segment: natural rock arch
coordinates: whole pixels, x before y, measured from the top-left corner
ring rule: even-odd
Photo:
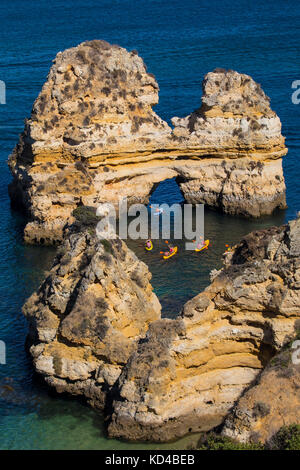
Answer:
[[[257,217],[263,214],[269,214],[276,208],[286,207],[281,157],[287,152],[281,132],[281,124],[277,114],[270,109],[268,97],[251,77],[230,70],[218,69],[206,75],[203,82],[202,106],[185,118],[172,118],[173,129],[151,109],[158,101],[158,85],[153,75],[147,73],[143,60],[135,53],[102,41],[90,41],[57,54],[47,80],[34,104],[31,116],[10,159],[9,164],[14,178],[10,188],[11,200],[25,208],[30,218],[25,231],[25,239],[29,242],[39,242],[42,238],[48,243],[61,239],[63,226],[71,217],[72,210],[80,204],[96,206],[101,202],[117,202],[120,197],[128,196],[129,202],[147,202],[153,185],[167,178],[176,177],[187,202],[200,202],[219,209],[226,213]]]
[[[227,257],[225,267],[215,274],[211,286],[186,304],[179,318],[160,320],[160,304],[151,289],[149,271],[120,240],[103,244],[88,232],[70,235],[61,247],[48,277],[26,303],[24,308],[34,343],[30,349],[36,370],[45,376],[46,382],[58,390],[85,396],[94,407],[104,407],[107,393],[115,392],[109,432],[111,436],[139,439],[170,440],[191,431],[207,430],[221,423],[236,400],[255,378],[272,354],[293,337],[299,316],[299,219],[279,229],[273,228],[249,235]],[[9,189],[12,200],[25,208],[31,219],[25,230],[25,239],[30,242],[44,240],[49,243],[61,239],[63,225],[72,219],[71,212],[79,205],[95,206],[102,202],[117,202],[120,197],[127,196],[130,202],[147,202],[154,185],[170,177],[176,177],[187,202],[202,202],[228,213],[256,216],[269,213],[276,207],[285,207],[285,188],[280,159],[286,152],[279,119],[269,106],[269,100],[257,84],[247,75],[218,69],[204,77],[202,107],[185,118],[173,118],[173,130],[153,112],[152,107],[158,100],[158,86],[153,76],[147,74],[143,61],[133,52],[99,41],[92,41],[58,54],[9,163],[14,179]]]

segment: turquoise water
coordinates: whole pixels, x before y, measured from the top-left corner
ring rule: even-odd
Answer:
[[[24,350],[27,328],[20,310],[24,301],[40,283],[54,256],[54,249],[24,246],[22,241],[23,217],[10,209],[6,186],[11,179],[5,162],[23,128],[23,118],[29,115],[32,104],[46,78],[52,59],[57,52],[87,39],[100,38],[140,52],[150,71],[155,74],[161,89],[156,111],[166,120],[173,116],[184,116],[200,105],[202,75],[218,66],[233,69],[252,75],[272,99],[272,106],[281,118],[290,154],[283,160],[287,187],[288,210],[256,221],[234,218],[207,211],[205,217],[205,235],[212,240],[211,248],[201,253],[186,253],[179,245],[179,253],[167,262],[160,261],[159,251],[163,250],[164,242],[156,243],[152,253],[146,253],[139,243],[130,244],[140,257],[147,262],[153,274],[153,286],[162,303],[164,316],[175,317],[184,302],[207,286],[209,270],[220,266],[220,257],[226,243],[233,243],[250,230],[284,222],[294,217],[300,208],[299,169],[299,150],[300,107],[291,103],[291,82],[299,78],[300,3],[295,1],[259,1],[215,0],[208,2],[193,0],[166,2],[155,0],[89,0],[15,1],[2,0],[0,7],[1,26],[0,33],[0,79],[5,81],[7,88],[7,105],[0,105],[0,239],[1,255],[0,278],[0,339],[7,343],[7,365],[0,365],[0,449],[94,449],[167,448],[184,447],[190,439],[162,446],[146,444],[130,444],[106,438],[102,417],[80,402],[53,396],[35,378],[30,359]],[[165,181],[153,196],[157,202],[175,202],[180,196],[174,182]]]

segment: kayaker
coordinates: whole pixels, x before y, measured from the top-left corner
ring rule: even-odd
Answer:
[[[151,239],[148,239],[145,243],[145,248],[147,251],[151,251],[153,248],[153,244]]]
[[[155,215],[159,215],[163,213],[163,208],[156,208],[155,211]],[[152,205],[148,206],[152,209]]]
[[[195,249],[198,250],[200,250],[205,244],[204,240],[201,238],[203,237],[200,237],[202,240],[200,240],[197,244]],[[193,243],[196,243],[196,240],[193,240]]]
[[[205,243],[203,240],[197,243],[197,249],[200,250],[205,244]]]
[[[164,253],[165,256],[167,256],[173,253],[174,253],[174,247],[172,245],[168,245],[169,251]]]

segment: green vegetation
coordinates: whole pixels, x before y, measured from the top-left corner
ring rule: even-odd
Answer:
[[[197,446],[197,450],[262,450],[265,448],[260,444],[248,443],[246,444],[240,443],[228,437],[218,435],[212,432],[203,436],[199,441]]]
[[[300,425],[295,424],[288,426],[283,426],[275,435],[272,439],[268,447],[269,449],[276,450],[300,450]]]
[[[264,445],[261,443],[241,443],[229,437],[219,435],[213,432],[205,434],[200,438],[196,447],[196,450],[300,450],[300,424],[294,424],[289,426],[283,426],[273,437],[268,443]]]
[[[96,232],[96,227],[97,223],[102,219],[96,215],[96,208],[89,206],[79,206],[73,210],[72,214],[76,220],[73,225],[74,229],[77,231],[86,231],[92,236],[94,236]]]
[[[110,242],[107,240],[103,239],[102,238],[101,243],[104,247],[105,251],[109,253],[112,253],[112,247],[111,242]]]
[[[72,215],[75,217],[77,225],[83,228],[92,226],[96,227],[96,226],[100,219],[96,214],[96,208],[88,206],[78,206],[77,208],[73,210]]]
[[[253,415],[256,417],[263,417],[267,416],[270,412],[270,406],[262,402],[257,402],[254,407],[253,410]]]
[[[58,375],[58,376],[62,374],[62,370],[63,364],[62,358],[58,356],[54,356],[53,359],[53,367],[56,375]]]

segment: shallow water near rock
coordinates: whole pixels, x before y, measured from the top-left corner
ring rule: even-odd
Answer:
[[[177,442],[163,445],[129,443],[106,439],[102,417],[80,402],[51,395],[34,378],[31,361],[24,348],[27,328],[21,310],[24,301],[37,287],[51,264],[55,252],[53,248],[23,246],[22,237],[23,217],[10,210],[6,187],[10,179],[6,161],[23,127],[23,118],[29,115],[31,107],[45,79],[52,60],[57,52],[87,39],[100,38],[130,49],[137,49],[160,84],[160,103],[155,109],[164,120],[172,116],[185,116],[200,104],[200,84],[204,74],[217,66],[231,68],[252,75],[272,99],[271,104],[281,119],[289,153],[284,160],[284,170],[287,186],[288,210],[257,220],[247,220],[225,216],[208,210],[205,215],[205,237],[211,240],[210,249],[200,253],[186,252],[180,242],[178,254],[169,260],[162,262],[160,252],[166,246],[163,240],[155,244],[152,252],[145,252],[142,242],[129,242],[129,246],[148,264],[153,276],[152,284],[162,304],[164,316],[175,317],[185,302],[209,285],[209,271],[220,266],[225,243],[233,244],[249,231],[283,223],[295,216],[300,207],[299,170],[299,143],[300,107],[291,103],[291,82],[299,78],[298,55],[300,5],[289,0],[285,2],[273,1],[266,10],[263,4],[250,5],[245,0],[231,1],[212,0],[209,5],[192,1],[182,2],[174,1],[171,9],[164,2],[124,0],[98,2],[89,0],[73,3],[59,0],[35,2],[31,0],[26,2],[26,10],[22,1],[9,2],[1,1],[0,11],[2,20],[1,40],[0,79],[7,83],[7,105],[0,105],[0,176],[1,228],[0,243],[2,255],[0,273],[0,338],[7,344],[7,365],[0,365],[0,449],[102,449],[183,448],[191,442],[189,437]],[[181,197],[174,180],[162,183],[152,197],[154,202],[179,202]]]

